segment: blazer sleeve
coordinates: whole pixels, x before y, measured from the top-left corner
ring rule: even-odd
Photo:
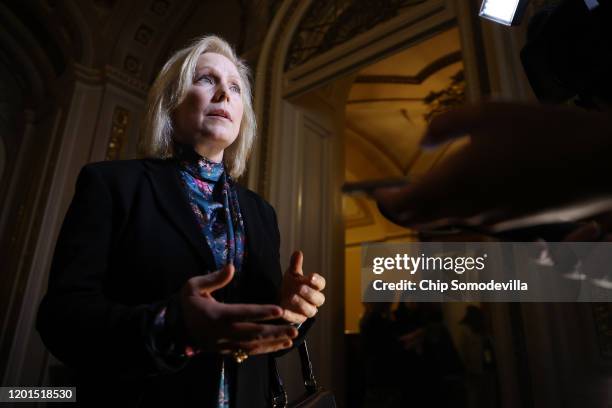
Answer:
[[[36,326],[49,351],[68,366],[93,368],[99,372],[109,371],[123,378],[140,378],[180,369],[185,364],[176,364],[172,367],[161,363],[151,346],[149,333],[155,317],[164,306],[173,319],[168,319],[172,326],[167,329],[173,331],[178,339],[185,338],[185,329],[180,317],[180,303],[177,295],[154,304],[124,305],[110,299],[105,295],[105,282],[113,234],[113,202],[110,190],[95,166],[85,166],[79,175],[74,197],[67,213],[58,238],[50,272],[48,290],[39,307]]]
[[[309,330],[315,322],[316,316],[312,318],[309,318],[298,327],[298,336],[293,341],[292,347],[275,352],[270,354],[273,357],[279,357],[286,354],[303,343]],[[271,219],[275,238],[274,245],[276,256],[275,264],[278,265],[278,272],[281,276],[281,282],[283,277],[282,268],[280,262],[280,240],[281,240],[277,217],[275,210],[271,205],[268,205],[270,213],[270,219]]]

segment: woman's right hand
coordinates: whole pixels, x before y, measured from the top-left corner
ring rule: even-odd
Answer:
[[[228,265],[219,270],[202,276],[196,276],[188,280],[182,288],[180,297],[184,321],[190,338],[202,351],[213,351],[225,354],[241,350],[251,355],[275,352],[292,346],[292,339],[298,335],[297,329],[290,325],[267,324],[264,322],[280,318],[283,314],[283,309],[275,305],[243,304],[227,304],[216,301],[211,293],[224,287],[232,280],[234,273],[233,265]]]

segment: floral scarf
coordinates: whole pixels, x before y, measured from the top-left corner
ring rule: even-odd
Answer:
[[[235,266],[236,274],[240,272],[243,262],[245,247],[245,231],[243,219],[241,214],[236,190],[233,186],[233,181],[226,171],[223,163],[216,163],[198,155],[197,160],[184,159],[180,161],[180,172],[182,181],[188,196],[189,203],[195,216],[199,227],[205,237],[214,257],[217,270],[230,263]]]

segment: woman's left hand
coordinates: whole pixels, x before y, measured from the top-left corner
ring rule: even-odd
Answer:
[[[313,317],[317,312],[319,307],[323,305],[325,298],[321,292],[325,286],[325,280],[321,275],[314,273],[305,276],[302,269],[303,259],[303,255],[301,251],[295,251],[292,255],[289,268],[284,275],[281,290],[281,298],[280,305],[284,310],[283,319],[291,323],[296,323],[301,324],[308,318]]]

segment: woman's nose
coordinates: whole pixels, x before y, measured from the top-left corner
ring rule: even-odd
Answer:
[[[227,85],[220,83],[215,93],[214,98],[214,102],[220,102],[224,100],[226,100],[228,103],[230,99],[230,94]]]

